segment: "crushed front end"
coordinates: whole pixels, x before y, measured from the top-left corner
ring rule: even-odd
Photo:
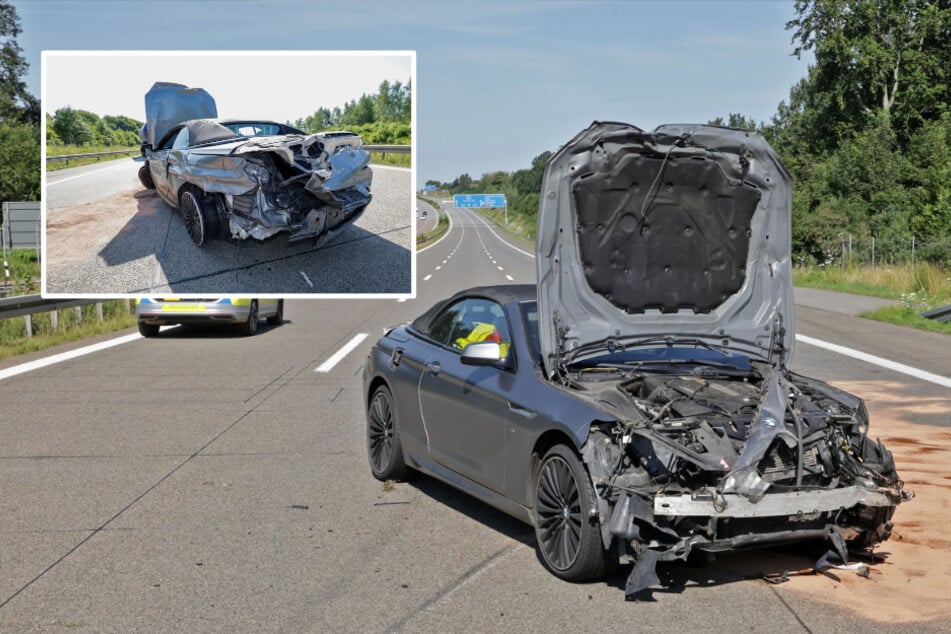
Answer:
[[[289,242],[326,239],[343,226],[356,220],[371,200],[372,171],[368,166],[370,155],[363,147],[359,135],[348,132],[331,132],[308,135],[289,135],[248,139],[236,146],[202,148],[189,151],[184,178],[208,192],[222,194],[225,225],[232,238],[264,240],[282,232],[290,232]]]
[[[618,548],[636,562],[625,589],[628,599],[660,582],[654,570],[658,561],[685,560],[692,551],[718,552],[816,539],[828,540],[844,562],[850,549],[866,549],[889,538],[893,510],[912,495],[904,490],[889,450],[868,436],[868,415],[863,401],[824,383],[760,363],[756,368],[748,373],[712,371],[702,366],[690,373],[657,373],[604,370],[575,378],[579,393],[598,402],[601,410],[619,413],[617,422],[594,425],[582,452],[599,499],[597,508],[604,543]]]

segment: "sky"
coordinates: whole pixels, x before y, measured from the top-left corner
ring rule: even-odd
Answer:
[[[44,107],[49,114],[64,106],[91,111],[100,115],[123,115],[145,121],[144,96],[155,81],[168,81],[205,89],[215,99],[219,118],[254,118],[291,121],[310,115],[321,106],[332,108],[377,91],[382,80],[405,83],[411,79],[412,53],[396,54],[339,52],[307,55],[288,51],[269,52],[248,51],[237,54],[216,54],[205,52],[189,52],[174,55],[153,51],[142,53],[119,51],[95,54],[81,51],[48,52],[46,56]],[[265,76],[270,85],[289,87],[286,91],[248,89],[249,82]],[[319,83],[301,77],[301,68],[324,68]],[[121,82],[92,82],[89,77],[121,77],[129,79]]]
[[[417,175],[419,187],[428,180],[450,181],[465,172],[476,178],[489,171],[525,169],[535,155],[557,148],[595,120],[625,121],[649,130],[662,123],[704,122],[734,112],[768,121],[793,84],[806,73],[809,59],[791,57],[790,33],[783,28],[793,16],[793,0],[714,1],[664,0],[489,2],[341,2],[226,0],[159,1],[15,1],[23,25],[20,41],[31,67],[26,83],[39,96],[41,50],[363,50],[416,51]],[[300,83],[264,75],[242,81],[246,93],[294,102]],[[141,70],[131,68],[117,76],[80,75],[89,83],[100,82],[106,87],[151,84],[153,80],[177,81],[176,77],[137,77]],[[318,86],[336,75],[323,63],[295,65],[294,78]],[[259,116],[277,118],[277,106]]]

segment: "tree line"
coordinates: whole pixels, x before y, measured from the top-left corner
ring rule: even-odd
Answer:
[[[377,93],[363,94],[357,99],[353,99],[340,107],[320,107],[313,114],[288,123],[308,133],[345,129],[360,134],[364,144],[411,144],[411,114],[412,108],[411,93],[411,82],[390,81],[385,80],[380,83]]]
[[[22,31],[18,13],[10,2],[3,0],[0,4],[0,201],[39,200],[40,192],[40,105],[38,100],[27,91],[23,78],[29,66],[16,39]]]
[[[138,132],[144,123],[126,116],[116,115],[101,116],[85,110],[75,109],[67,106],[56,110],[52,116],[46,113],[47,145],[96,146],[138,146],[141,142]]]
[[[785,25],[792,35],[792,55],[812,51],[816,58],[804,77],[794,84],[769,122],[759,122],[738,113],[712,119],[710,123],[760,131],[774,147],[793,177],[793,251],[800,263],[821,262],[839,248],[842,233],[860,240],[875,238],[879,257],[886,260],[906,249],[911,236],[929,238],[932,249],[922,255],[934,261],[951,263],[951,4],[944,0],[795,0],[795,17]],[[450,183],[426,182],[454,192],[506,192],[510,217],[533,229],[541,176],[549,152],[533,158],[531,170],[486,173],[478,180],[464,173]]]

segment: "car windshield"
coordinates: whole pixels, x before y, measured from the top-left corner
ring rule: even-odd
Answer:
[[[222,124],[236,134],[244,137],[271,136],[280,134],[280,128],[277,124],[266,122],[236,122]]]

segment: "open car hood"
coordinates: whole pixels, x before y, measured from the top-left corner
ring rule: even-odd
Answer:
[[[202,88],[190,88],[181,84],[166,82],[156,82],[145,95],[146,126],[143,140],[150,146],[154,148],[170,129],[182,122],[194,119],[210,119],[218,117],[214,98]]]
[[[624,123],[595,122],[564,146],[549,160],[542,183],[536,240],[540,343],[546,374],[552,378],[562,366],[584,358],[638,346],[689,345],[714,346],[777,364],[790,363],[794,336],[791,266],[791,178],[773,150],[758,132],[705,125],[662,125],[650,133]]]

